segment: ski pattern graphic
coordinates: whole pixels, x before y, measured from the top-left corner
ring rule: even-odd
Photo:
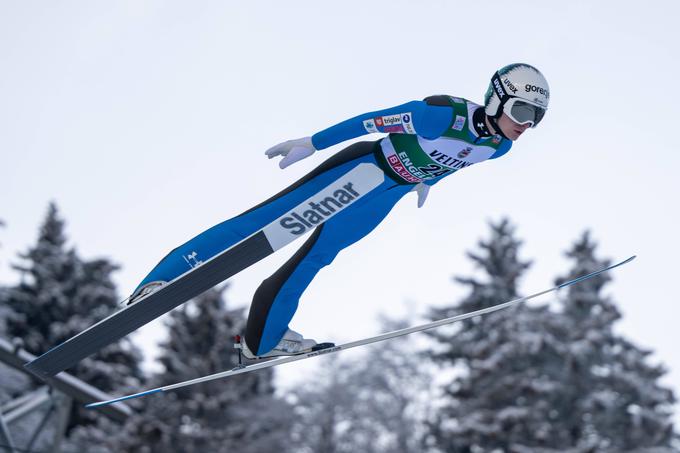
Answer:
[[[206,376],[129,395],[105,401],[97,402],[86,405],[87,408],[95,408],[130,399],[137,398],[157,393],[167,392],[175,389],[213,380],[225,378],[262,369],[269,368],[288,363],[320,356],[387,340],[438,327],[474,317],[494,312],[511,307],[526,301],[583,281],[623,265],[633,260],[637,257],[633,255],[623,261],[573,279],[543,291],[530,295],[471,312],[420,325],[384,333],[380,335],[298,355],[276,358],[268,361],[240,367]]]

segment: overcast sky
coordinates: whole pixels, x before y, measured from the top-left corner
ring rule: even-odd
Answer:
[[[505,157],[458,172],[433,188],[424,208],[417,210],[415,193],[405,197],[369,238],[344,251],[331,266],[320,273],[304,295],[292,327],[317,340],[345,341],[377,333],[376,313],[403,314],[408,303],[420,314],[430,305],[455,302],[464,292],[450,277],[476,272],[464,254],[488,233],[487,222],[509,215],[524,242],[521,258],[535,260],[520,287],[525,295],[547,288],[572,265],[562,254],[587,227],[600,245],[599,256],[617,260],[638,253],[637,261],[613,272],[614,281],[606,289],[624,314],[618,330],[639,345],[650,348],[672,370],[665,381],[680,395],[679,301],[677,291],[679,154],[677,137],[680,99],[679,1],[538,2],[366,1],[323,2],[133,1],[85,2],[0,2],[0,216],[7,224],[0,232],[0,283],[16,281],[9,264],[34,241],[50,200],[58,202],[71,238],[84,258],[109,257],[124,267],[115,275],[123,297],[168,251],[208,227],[248,209],[298,179],[344,145],[328,149],[283,171],[262,153],[279,141],[306,136],[354,115],[443,92],[481,102],[492,72],[511,62],[526,62],[541,68],[551,85],[551,108],[539,128],[528,131]],[[233,278],[228,297],[234,304],[247,305],[256,287],[293,253],[300,241]],[[156,322],[136,336],[151,344],[163,335]],[[293,377],[305,368],[285,367],[284,376]]]

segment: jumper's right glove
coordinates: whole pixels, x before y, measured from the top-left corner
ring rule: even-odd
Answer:
[[[415,185],[411,190],[417,192],[418,199],[417,204],[418,208],[421,208],[424,204],[427,198],[430,188],[430,186],[422,182]]]
[[[306,137],[298,139],[291,140],[281,143],[267,150],[265,153],[270,159],[279,156],[284,156],[282,160],[279,163],[280,168],[283,169],[292,164],[312,155],[316,151],[317,151],[312,143],[311,137]]]

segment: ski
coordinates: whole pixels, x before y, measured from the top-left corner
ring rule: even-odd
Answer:
[[[637,256],[633,255],[623,261],[573,279],[543,291],[530,295],[471,312],[462,314],[428,323],[381,334],[377,336],[367,338],[298,355],[275,358],[268,361],[245,366],[240,366],[234,369],[173,384],[105,401],[97,402],[86,405],[87,408],[95,408],[126,400],[169,391],[183,387],[267,368],[273,367],[287,363],[308,359],[386,340],[438,327],[474,317],[502,310],[545,294],[556,291],[567,286],[586,280],[632,261]]]
[[[362,163],[259,231],[208,260],[189,270],[154,292],[127,306],[46,352],[24,366],[32,373],[42,379],[46,379],[68,368],[128,334],[261,260],[327,220],[383,183],[385,174],[374,164]],[[346,193],[342,207],[336,208],[314,225],[306,221],[296,212],[303,212],[321,201],[338,193]]]

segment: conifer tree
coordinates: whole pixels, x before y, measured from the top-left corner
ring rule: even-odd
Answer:
[[[438,362],[455,371],[455,377],[443,387],[444,404],[431,426],[429,439],[434,451],[461,452],[488,451],[537,452],[624,452],[649,447],[668,448],[673,433],[668,418],[668,407],[673,401],[672,394],[656,382],[663,370],[641,362],[646,354],[612,333],[611,326],[620,316],[614,304],[599,293],[612,274],[602,275],[569,287],[559,311],[541,303],[521,306],[477,318],[433,333],[442,348],[431,356]],[[468,254],[487,274],[485,279],[459,278],[455,279],[470,287],[470,293],[460,305],[436,310],[433,317],[438,318],[481,308],[516,297],[517,278],[527,266],[517,258],[518,242],[506,220],[492,226],[492,238],[479,244],[483,252]],[[594,246],[586,236],[568,253],[577,263],[572,271],[558,283],[604,267],[608,263],[594,258]],[[639,429],[632,429],[636,421]]]
[[[331,453],[351,453],[355,452],[376,453],[390,452],[413,453],[422,451],[422,440],[425,433],[425,421],[432,399],[429,374],[424,370],[421,359],[410,338],[397,338],[366,349],[359,359],[346,359],[340,356],[325,358],[320,370],[298,384],[294,395],[296,417],[293,429],[295,451],[302,453],[324,452]],[[383,330],[387,331],[407,327],[405,322],[383,320]]]
[[[11,367],[0,362],[0,407],[11,400],[26,393],[30,388],[31,384],[30,379],[23,373]],[[7,426],[10,435],[15,446],[20,446],[26,444],[32,435],[32,425],[38,423],[38,418],[30,415],[22,419]],[[0,338],[7,341],[11,341],[6,328],[6,321],[12,313],[11,309],[6,305],[8,287],[0,283]],[[0,228],[4,227],[4,222],[0,219]],[[2,445],[0,451],[3,451]]]
[[[268,451],[285,452],[288,447],[292,407],[274,395],[272,370],[262,370],[221,380],[211,381],[159,395],[151,395],[140,402],[145,407],[140,415],[130,420],[126,427],[126,439],[121,439],[120,449],[126,451],[166,452],[171,451],[194,452],[217,451],[238,451],[242,453],[255,453]],[[237,356],[233,346],[235,335],[243,331],[245,322],[242,310],[230,310],[226,308],[222,289],[213,289],[173,311],[170,316],[168,339],[162,343],[160,360],[164,370],[153,378],[151,386],[163,386],[233,368],[237,365]]]
[[[110,276],[118,267],[105,259],[86,261],[80,258],[74,248],[67,247],[67,240],[64,230],[64,221],[60,218],[56,205],[51,203],[45,220],[40,229],[37,243],[21,256],[22,264],[13,266],[21,274],[21,282],[4,292],[2,303],[11,309],[6,322],[7,334],[22,341],[25,349],[34,354],[38,355],[102,319],[116,309],[119,299]],[[119,392],[139,387],[143,377],[139,364],[142,356],[127,338],[109,346],[96,355],[86,359],[67,371],[104,391]],[[77,425],[92,424],[97,413],[74,406],[68,432]]]
[[[482,451],[509,451],[522,445],[544,446],[557,435],[551,427],[543,399],[553,391],[556,384],[553,376],[538,372],[532,367],[536,355],[543,353],[548,361],[552,355],[550,351],[555,342],[536,320],[548,314],[544,307],[532,308],[522,305],[510,309],[471,319],[430,333],[441,345],[431,354],[435,362],[456,371],[455,378],[443,386],[443,404],[431,425],[429,441],[435,450],[459,452]],[[470,288],[469,293],[459,305],[433,310],[432,318],[437,319],[480,309],[516,298],[518,280],[531,264],[519,259],[520,241],[514,237],[514,229],[506,218],[491,226],[491,238],[478,243],[480,251],[467,254],[484,272],[484,279],[457,277],[455,280]]]
[[[30,379],[22,373],[0,362],[0,406],[26,392],[30,387]],[[0,338],[10,342],[9,336],[7,333],[6,322],[11,313],[11,309],[6,304],[8,288],[0,283]],[[29,430],[22,424],[15,423],[8,427],[15,445],[20,445],[28,439],[30,435]],[[0,219],[0,228],[5,224]],[[1,446],[0,451],[4,451]]]
[[[573,436],[572,445],[593,448],[599,451],[630,451],[648,447],[670,448],[673,440],[672,407],[676,400],[672,391],[660,384],[659,379],[667,372],[662,365],[652,363],[650,359],[651,351],[642,349],[625,337],[614,332],[614,324],[622,317],[611,298],[603,294],[603,289],[613,276],[610,272],[567,288],[566,294],[561,299],[561,316],[565,334],[564,379],[570,386],[564,388],[565,398],[570,404],[564,414],[564,420]],[[597,246],[587,230],[566,254],[574,263],[568,274],[558,279],[557,283],[608,265],[610,261],[597,258],[595,253]]]

